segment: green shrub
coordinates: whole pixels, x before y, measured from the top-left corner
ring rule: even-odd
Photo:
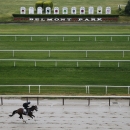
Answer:
[[[43,9],[43,1],[40,0],[36,2],[35,5],[36,11],[38,7],[42,7]]]
[[[45,13],[46,7],[50,7],[52,11],[53,5],[52,1],[48,1],[50,0],[43,2],[43,9]]]
[[[129,0],[125,8],[125,13],[130,14],[130,0]]]

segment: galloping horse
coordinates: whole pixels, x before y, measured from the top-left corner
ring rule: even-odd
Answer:
[[[16,113],[20,115],[20,117],[18,118],[23,119],[23,116],[21,115],[27,115],[24,113],[24,109],[23,108],[19,108],[19,109],[13,111],[12,113],[13,114],[8,116],[12,117],[15,113],[16,115]],[[33,114],[34,109],[36,111],[38,111],[38,108],[35,104],[35,106],[33,106],[29,108],[28,109],[28,116],[32,118],[32,120],[34,116],[35,117]],[[25,123],[27,122],[23,120]]]

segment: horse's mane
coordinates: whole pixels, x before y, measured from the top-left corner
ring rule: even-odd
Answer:
[[[33,105],[29,108],[38,107],[35,105]]]

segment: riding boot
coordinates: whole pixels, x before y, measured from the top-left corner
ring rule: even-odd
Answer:
[[[26,115],[28,115],[28,110],[26,108]]]
[[[28,112],[26,112],[26,115],[28,115]]]

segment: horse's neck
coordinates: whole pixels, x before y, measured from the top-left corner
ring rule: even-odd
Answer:
[[[27,108],[31,111],[35,110],[33,108],[33,105],[31,108]]]

